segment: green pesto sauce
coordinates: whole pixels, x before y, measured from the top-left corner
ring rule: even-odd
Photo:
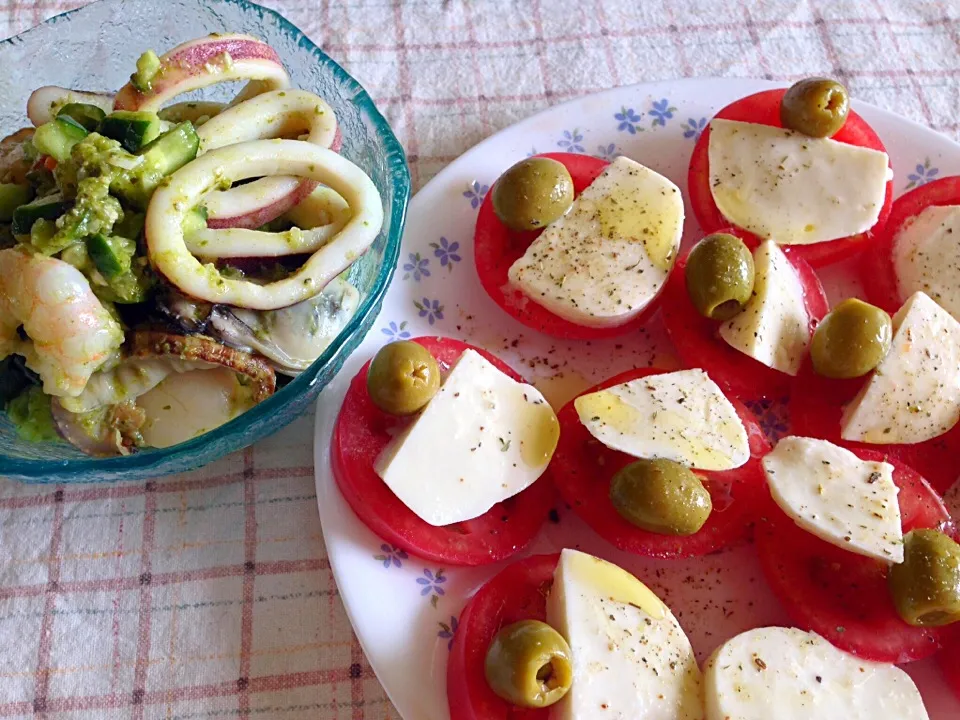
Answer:
[[[6,408],[8,415],[15,427],[18,435],[22,440],[29,442],[44,442],[53,441],[58,438],[50,406],[51,398],[43,393],[41,388],[37,386],[32,386],[9,402]]]

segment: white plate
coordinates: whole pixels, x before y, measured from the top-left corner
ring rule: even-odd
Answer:
[[[329,470],[329,445],[333,424],[349,380],[382,344],[395,338],[432,334],[453,336],[490,349],[538,385],[550,397],[565,400],[590,383],[649,361],[670,362],[670,348],[656,317],[646,335],[589,343],[556,341],[524,328],[496,306],[481,289],[473,264],[472,238],[479,202],[487,187],[511,164],[534,152],[566,150],[610,157],[616,153],[627,155],[664,174],[685,189],[688,160],[698,132],[718,109],[739,97],[774,86],[757,80],[678,80],[614,89],[551,108],[485,140],[447,167],[419,192],[410,205],[400,264],[374,329],[318,400],[315,443],[317,497],[329,557],[346,610],[372,666],[394,704],[406,720],[446,720],[445,666],[455,621],[470,594],[503,565],[474,569],[445,568],[392,549],[359,522],[339,493]],[[563,508],[559,524],[547,524],[529,552],[550,552],[565,546],[578,547],[624,565],[662,595],[680,619],[702,661],[725,638],[760,624],[789,624],[761,578],[751,545],[690,561],[653,561],[619,553]],[[861,103],[855,105],[882,137],[893,160],[897,193],[934,177],[960,173],[960,145],[891,113]],[[907,668],[919,684],[933,720],[960,717],[960,703],[954,700],[929,660]],[[837,294],[850,270],[841,268],[826,273],[825,284]],[[700,230],[688,207],[685,240],[690,243]]]

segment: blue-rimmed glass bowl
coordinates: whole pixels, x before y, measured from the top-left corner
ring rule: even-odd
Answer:
[[[186,40],[218,31],[254,34],[274,47],[284,62],[295,86],[321,94],[336,112],[343,134],[342,154],[363,168],[377,185],[383,199],[385,219],[383,230],[370,250],[351,268],[350,279],[362,293],[358,312],[337,339],[310,368],[269,399],[224,426],[173,448],[143,451],[129,457],[102,459],[87,458],[66,443],[30,444],[18,439],[8,418],[0,412],[0,476],[31,482],[95,482],[142,479],[195,468],[265,437],[295,419],[311,404],[372,326],[396,264],[411,181],[402,147],[364,89],[347,73],[279,14],[244,0],[104,0],[61,15],[0,44],[0,128],[5,134],[26,125],[25,109],[28,96],[38,85],[56,85],[80,89],[117,89],[127,81],[137,58],[146,48],[163,52]],[[238,88],[217,87],[193,97],[225,99]]]

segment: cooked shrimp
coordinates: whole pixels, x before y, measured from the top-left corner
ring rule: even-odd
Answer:
[[[23,355],[28,367],[41,377],[44,393],[60,397],[75,397],[82,392],[92,373],[113,355],[124,341],[122,328],[93,293],[87,280],[77,269],[63,261],[40,255],[32,255],[20,249],[0,249],[0,358],[13,354]]]
[[[23,184],[27,183],[27,174],[31,168],[32,162],[27,158],[24,148],[24,142],[32,137],[34,132],[33,128],[24,128],[0,140],[0,182]]]

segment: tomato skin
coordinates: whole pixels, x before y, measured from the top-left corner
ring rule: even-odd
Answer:
[[[942,649],[936,656],[937,663],[948,685],[956,697],[960,700],[960,626],[954,625],[946,631]]]
[[[710,130],[709,123],[694,146],[688,173],[688,192],[694,214],[705,233],[710,233],[731,225],[715,204],[711,191],[708,153]],[[870,230],[856,235],[820,243],[792,246],[799,256],[816,268],[839,261],[863,251],[883,229],[889,216],[893,197],[893,180],[887,183],[885,200],[877,222]],[[774,89],[760,92],[735,101],[718,112],[716,118],[782,127],[780,120],[780,103],[787,89]],[[837,141],[886,152],[884,145],[873,129],[852,109],[843,127],[831,138]]]
[[[685,269],[689,251],[677,261],[664,293],[663,316],[668,334],[683,363],[689,367],[703,367],[724,391],[742,400],[780,399],[789,393],[792,381],[790,376],[767,366],[727,344],[718,334],[720,322],[706,318],[699,314],[690,299],[686,288]],[[814,270],[799,256],[794,248],[784,248],[784,252],[797,272],[803,286],[806,308],[811,320],[810,333],[830,310],[825,292]],[[752,252],[759,244],[757,237],[736,228],[725,227],[717,231],[740,237]]]
[[[447,667],[447,691],[451,720],[547,720],[551,709],[525,709],[514,706],[497,696],[487,685],[484,667],[487,650],[497,632],[505,626],[526,619],[546,621],[546,598],[553,581],[553,573],[559,560],[559,554],[532,556],[509,565],[480,588],[461,612]]]
[[[892,314],[896,312],[905,300],[900,294],[897,277],[893,263],[893,247],[896,237],[909,221],[929,206],[960,205],[960,176],[951,176],[935,180],[908,191],[894,202],[883,232],[879,233],[874,251],[864,256],[860,269],[867,300]]]
[[[692,536],[680,537],[648,532],[629,523],[615,509],[609,498],[609,484],[616,471],[635,460],[632,456],[606,448],[581,424],[572,400],[558,413],[563,441],[555,454],[550,467],[551,476],[562,497],[596,533],[621,550],[649,557],[681,558],[705,555],[747,538],[757,510],[756,499],[762,497],[764,480],[760,459],[770,450],[770,445],[750,411],[737,401],[731,400],[747,430],[751,457],[742,468],[721,472],[696,471],[711,491],[714,508],[703,528]],[[634,379],[667,372],[663,370],[643,368],[622,373],[582,393],[586,394]]]
[[[837,647],[863,658],[881,662],[904,663],[922,659],[935,653],[940,646],[943,628],[915,628],[904,622],[897,613],[887,587],[887,567],[881,562],[845,551],[816,537],[799,527],[767,495],[767,511],[757,527],[756,543],[762,569],[769,585],[797,626],[820,634]],[[863,460],[888,462],[894,465],[894,480],[900,489],[901,524],[905,533],[916,528],[938,527],[949,521],[949,514],[938,495],[916,471],[887,454],[874,450],[852,449]]]
[[[580,325],[561,318],[527,297],[520,291],[509,287],[508,271],[511,265],[520,258],[542,231],[518,232],[509,230],[497,217],[493,209],[492,190],[486,194],[479,211],[474,240],[474,253],[476,269],[481,283],[490,298],[508,314],[526,326],[550,336],[570,340],[585,340],[606,338],[624,335],[640,328],[657,309],[661,295],[653,299],[639,315],[627,323],[616,327],[596,328]],[[591,156],[572,153],[548,153],[535,156],[548,158],[561,162],[569,171],[573,180],[575,194],[578,195],[606,169],[608,162]]]
[[[519,551],[531,541],[545,520],[556,496],[547,474],[521,493],[493,507],[482,516],[453,526],[435,527],[425,522],[399,500],[373,470],[374,461],[391,439],[391,434],[403,421],[380,411],[373,404],[365,387],[369,361],[352,380],[334,429],[331,457],[334,478],[342,494],[361,521],[376,534],[389,543],[425,559],[450,565],[478,566],[503,560]],[[489,352],[449,338],[425,337],[413,339],[428,349],[445,370],[468,348],[476,350],[499,369],[517,380],[522,377]]]
[[[852,400],[869,377],[840,380],[825,378],[815,372],[808,357],[796,378],[789,402],[789,414],[792,434],[820,438],[855,451],[875,451],[896,459],[918,471],[938,493],[944,493],[952,486],[960,472],[957,458],[960,453],[960,423],[943,435],[921,443],[880,445],[848,441],[840,438],[843,407]]]

